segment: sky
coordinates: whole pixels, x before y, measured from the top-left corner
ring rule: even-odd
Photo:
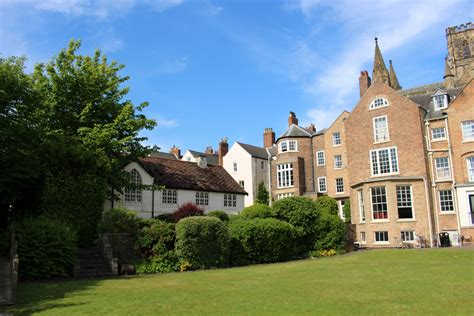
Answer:
[[[144,111],[148,118],[157,119],[157,128],[142,133],[148,138],[147,145],[157,145],[167,152],[174,144],[184,152],[188,149],[203,151],[208,146],[216,147],[221,138],[227,137],[231,146],[235,141],[262,146],[264,128],[272,127],[278,137],[286,130],[289,111],[295,112],[302,127],[314,123],[318,130],[327,127],[344,110],[351,111],[359,99],[358,77],[362,69],[372,72],[375,35],[387,65],[391,58],[402,88],[442,81],[446,51],[445,27],[474,22],[474,1],[470,0],[294,0],[227,0],[0,0],[0,56],[27,56],[28,62],[27,71],[31,71],[35,63],[46,62],[68,44],[71,39],[81,39],[80,54],[92,54],[98,48],[110,59],[126,65],[121,74],[131,77],[126,84],[131,89],[127,98],[137,105],[147,100],[150,105]]]

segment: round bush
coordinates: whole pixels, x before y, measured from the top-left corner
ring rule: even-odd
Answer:
[[[134,233],[137,231],[139,223],[139,219],[134,212],[123,208],[116,208],[103,211],[101,219],[98,224],[98,229],[99,233]]]
[[[254,204],[254,205],[244,208],[240,215],[242,219],[265,218],[271,218],[273,215],[271,208],[267,205],[258,203]]]
[[[273,213],[276,218],[287,222],[291,224],[301,231],[301,235],[300,250],[303,254],[309,252],[312,248],[316,239],[318,218],[319,218],[319,213],[316,204],[312,199],[305,197],[290,197],[277,201],[273,205]]]
[[[344,248],[345,230],[345,225],[338,215],[331,214],[327,212],[322,212],[318,222],[316,238],[314,246],[314,250],[318,252],[325,250],[333,250],[338,251]]]
[[[193,217],[185,218],[178,222],[176,226],[176,253],[181,263],[182,267],[186,267],[186,269],[192,269],[221,267],[227,265],[229,252],[229,235],[227,227],[222,221],[214,217],[202,216],[204,217]]]
[[[334,198],[327,196],[321,196],[316,199],[316,205],[319,211],[324,212],[335,215],[338,215],[338,207],[337,202]]]
[[[136,246],[140,251],[145,258],[158,257],[165,255],[168,251],[173,251],[175,246],[175,224],[163,222],[158,220],[153,220],[152,226],[145,226],[137,233],[135,242]]]
[[[230,222],[229,231],[231,238],[231,261],[233,265],[242,265],[256,263],[266,263],[283,261],[292,259],[298,256],[298,249],[297,245],[299,234],[297,229],[291,224],[272,218],[258,218],[251,220],[243,220]]]
[[[176,211],[172,213],[172,217],[175,223],[179,222],[182,219],[187,217],[196,216],[202,216],[204,215],[204,211],[195,204],[190,202],[189,202],[182,204]]]
[[[42,217],[40,218],[28,218],[13,226],[18,242],[18,254],[20,259],[19,270],[20,277],[29,279],[40,278],[45,278],[53,276],[60,276],[70,272],[75,259],[76,249],[76,233],[63,222],[48,218]]]
[[[224,211],[220,210],[214,210],[216,211],[212,211],[205,215],[212,217],[216,217],[219,218],[222,222],[226,223],[229,222],[230,218],[228,214]]]

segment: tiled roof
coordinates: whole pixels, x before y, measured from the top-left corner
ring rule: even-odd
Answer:
[[[154,152],[149,155],[152,157],[154,157],[168,159],[177,160],[177,158],[174,154],[162,152]]]
[[[188,150],[194,158],[203,157],[205,157],[207,162],[207,164],[214,165],[219,165],[219,160],[217,155],[209,155],[205,153],[191,150]]]
[[[268,158],[268,154],[266,150],[266,149],[259,147],[247,144],[242,144],[244,143],[237,142],[239,145],[253,157],[262,159],[266,159]]]
[[[292,124],[287,130],[284,134],[283,134],[278,138],[291,137],[311,137],[312,135],[311,133],[304,129],[294,124]]]
[[[220,166],[208,165],[207,168],[201,168],[195,162],[190,162],[153,157],[147,157],[139,160],[139,164],[155,179],[155,184],[164,185],[166,188],[216,192],[242,194],[247,194],[243,188],[230,176],[224,168]]]

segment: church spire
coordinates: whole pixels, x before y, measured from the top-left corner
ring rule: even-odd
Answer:
[[[391,87],[396,90],[400,90],[401,88],[392,63],[392,60],[389,60],[390,67],[389,68],[389,82]]]
[[[380,49],[378,45],[378,40],[376,36],[375,41],[375,45],[374,64],[373,68],[372,81],[374,82],[379,81],[390,84],[389,83],[389,74],[383,59]]]
[[[445,59],[445,73],[443,77],[444,81],[444,86],[447,88],[454,88],[454,76],[449,65],[447,57]]]

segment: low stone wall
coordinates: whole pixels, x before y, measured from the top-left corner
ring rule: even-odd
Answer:
[[[119,233],[115,234],[105,233],[100,235],[100,247],[105,259],[109,262],[111,267],[114,274],[118,274],[118,270],[119,271],[123,270],[119,267],[128,267],[135,261],[140,258],[139,252],[135,250],[134,245],[134,239],[131,234]]]

